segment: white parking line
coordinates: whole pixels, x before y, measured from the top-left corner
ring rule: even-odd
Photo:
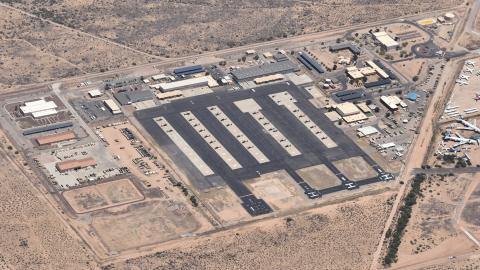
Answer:
[[[218,140],[201,122],[191,111],[186,111],[180,113],[202,138],[206,142],[225,162],[232,170],[239,169],[243,167],[241,165],[232,155]]]
[[[270,161],[264,154],[238,127],[218,106],[212,106],[207,108],[214,116],[233,136],[259,163],[266,163]]]
[[[213,175],[215,173],[211,169],[195,151],[191,147],[184,139],[171,125],[164,117],[159,117],[154,119],[156,123],[178,147],[183,153],[194,165],[200,171],[203,176]]]

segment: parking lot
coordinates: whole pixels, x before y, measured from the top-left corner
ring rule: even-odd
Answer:
[[[223,92],[179,100],[163,106],[136,112],[135,116],[144,127],[177,165],[183,169],[196,188],[202,190],[227,185],[242,199],[243,205],[252,216],[269,212],[271,208],[260,198],[255,197],[243,182],[274,171],[285,170],[310,199],[318,198],[322,195],[337,191],[356,188],[362,185],[393,178],[385,172],[347,136],[330,121],[326,117],[321,110],[316,109],[308,100],[308,93],[287,82],[265,86],[241,92]],[[295,171],[300,169],[323,164],[338,178],[339,182],[329,181],[335,184],[320,190],[314,188]],[[350,179],[332,163],[352,157],[360,157],[375,172],[375,176],[364,179]],[[290,98],[288,104],[280,104],[271,96],[280,93]],[[214,174],[207,174],[202,168],[211,170]],[[260,153],[268,160],[262,163]],[[202,166],[196,165],[197,159],[201,160]],[[161,125],[158,119],[164,119]]]

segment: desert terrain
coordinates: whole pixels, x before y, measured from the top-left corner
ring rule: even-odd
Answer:
[[[34,176],[23,172],[29,168],[23,166],[23,162],[18,151],[13,148],[2,132],[0,136],[0,198],[1,202],[0,211],[0,226],[2,232],[0,236],[0,269],[65,269],[78,270],[97,269],[96,264],[78,237],[73,237],[70,231],[47,202],[32,185],[28,178]],[[11,156],[15,156],[15,160],[11,160]]]
[[[200,1],[167,1],[139,3],[128,1],[94,1],[90,0],[76,1],[69,0],[55,1],[47,1],[40,4],[36,1],[15,1],[3,0],[4,6],[0,6],[0,43],[3,48],[0,52],[0,86],[6,87],[53,80],[88,73],[94,73],[141,64],[170,57],[175,57],[202,53],[259,42],[385,19],[455,6],[463,2],[459,0],[423,1],[412,5],[411,1],[403,0],[392,3],[385,1],[344,1],[340,4],[332,0],[317,2],[306,2],[286,0],[273,2],[244,0],[233,5],[227,1],[212,0]],[[42,68],[32,68],[32,65],[41,65]],[[13,4],[13,9],[7,6]]]
[[[319,269],[319,264],[324,269],[364,269],[368,267],[383,224],[388,214],[393,196],[391,192],[329,206],[293,216],[271,220],[262,221],[246,227],[202,238],[197,241],[191,241],[173,249],[161,251],[147,256],[129,260],[104,267],[106,269],[116,269],[120,270],[135,269],[293,269],[302,264],[302,269]]]

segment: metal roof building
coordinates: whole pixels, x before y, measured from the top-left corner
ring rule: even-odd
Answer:
[[[84,159],[74,160],[69,160],[61,162],[56,163],[55,165],[56,167],[59,172],[65,172],[71,170],[75,170],[85,168],[92,166],[96,166],[97,162],[92,158],[88,158]]]
[[[201,65],[195,65],[193,66],[189,66],[177,68],[173,71],[176,75],[180,76],[185,75],[189,75],[197,73],[204,72],[205,70],[205,68]]]
[[[71,131],[67,131],[67,132],[58,133],[44,136],[37,137],[35,140],[40,146],[54,143],[59,142],[71,140],[76,138],[76,137],[75,133]]]
[[[347,49],[353,53],[358,55],[359,54],[361,53],[360,49],[358,47],[351,43],[342,43],[340,44],[336,44],[329,47],[329,50],[333,52],[337,52],[338,51]]]
[[[94,89],[88,92],[88,93],[91,98],[99,97],[103,95],[103,94],[100,90],[96,89]]]
[[[115,93],[114,96],[117,101],[122,105],[128,105],[134,103],[149,100],[153,100],[154,96],[152,92],[148,90],[142,90],[140,91],[130,91]]]
[[[372,126],[365,126],[367,127],[362,127],[357,129],[357,134],[359,137],[363,137],[372,135],[378,133],[379,133],[378,129]]]
[[[240,81],[251,80],[255,78],[260,77],[276,74],[280,73],[281,74],[293,72],[299,70],[298,66],[294,64],[291,61],[288,60],[284,61],[272,63],[269,63],[257,66],[242,69],[238,69],[231,72],[233,76],[236,81]]]
[[[383,32],[379,32],[373,33],[374,38],[380,43],[382,47],[388,51],[394,49],[396,49],[399,45],[400,44],[396,41],[389,35],[386,32],[382,31]]]
[[[300,51],[298,60],[304,64],[307,68],[311,70],[313,69],[317,71],[319,73],[323,73],[325,72],[323,68],[318,62],[307,55],[307,54],[301,52]]]
[[[54,130],[63,128],[72,127],[74,123],[70,122],[65,122],[63,123],[55,124],[42,127],[34,128],[23,131],[23,133],[21,133],[25,136],[40,133]]]
[[[175,81],[174,82],[154,84],[156,85],[151,85],[152,89],[153,88],[161,90],[165,92],[181,89],[190,88],[201,87],[205,86],[212,87],[218,86],[218,83],[210,76],[203,76],[201,77],[188,79]]]
[[[354,104],[350,102],[344,102],[346,103],[341,103],[336,105],[336,111],[342,116],[347,116],[356,114],[360,113],[360,111],[358,107]]]
[[[108,99],[103,101],[106,106],[111,112],[111,113],[115,115],[115,114],[119,114],[121,113],[121,109],[120,108],[112,99]]]
[[[25,105],[20,107],[21,112],[25,115],[30,114],[35,118],[43,117],[44,116],[53,115],[57,113],[57,109],[56,111],[57,106],[54,101],[45,101],[44,99],[40,99],[40,100],[28,102],[25,102]]]

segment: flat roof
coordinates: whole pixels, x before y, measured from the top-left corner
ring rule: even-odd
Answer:
[[[383,31],[382,32],[378,32],[374,33],[373,34],[377,40],[385,46],[388,47],[392,47],[397,46],[400,44],[392,38],[389,34]]]
[[[65,123],[60,123],[51,125],[43,126],[44,127],[33,128],[23,131],[23,135],[25,136],[43,132],[50,131],[63,128],[72,127],[74,123],[70,122],[63,122]]]
[[[48,110],[44,110],[32,112],[32,116],[35,118],[36,118],[52,115],[57,114],[57,110],[55,109],[46,109]]]
[[[388,107],[393,110],[397,109],[399,107],[397,106],[401,106],[403,108],[407,107],[407,104],[402,101],[399,97],[395,96],[381,96],[380,98],[383,103]]]
[[[350,102],[345,102],[336,105],[336,109],[342,116],[346,116],[360,113],[360,111],[358,107],[354,104]]]
[[[390,78],[389,77],[389,75],[381,68],[375,63],[373,61],[369,60],[370,61],[366,61],[366,64],[375,70],[379,75],[381,77],[384,79]]]
[[[350,77],[355,80],[360,79],[362,79],[364,76],[364,74],[360,71],[356,69],[355,70],[351,70],[347,72]]]
[[[121,110],[119,106],[111,99],[108,99],[103,101],[104,103],[114,114],[117,113],[121,112]]]
[[[134,103],[153,99],[154,97],[153,93],[149,90],[142,90],[138,91],[128,91],[116,93],[114,95],[115,99],[122,105],[126,105]]]
[[[329,50],[334,52],[337,51],[347,49],[351,51],[352,53],[356,54],[360,54],[361,51],[360,50],[358,47],[351,43],[343,43],[339,44],[331,45],[329,48]]]
[[[368,119],[368,117],[366,115],[361,112],[359,112],[359,113],[351,115],[345,116],[343,118],[345,122],[350,123],[356,122],[359,121]]]
[[[184,95],[183,94],[181,90],[173,90],[175,91],[171,91],[163,93],[157,93],[156,96],[158,99],[162,100],[176,97],[180,97]]]
[[[72,170],[84,168],[97,165],[97,162],[92,158],[86,158],[84,159],[72,160],[68,160],[56,163],[56,167],[58,171],[63,172],[70,170]]]
[[[182,80],[180,80],[172,82],[155,84],[156,85],[151,85],[151,87],[165,91],[171,91],[183,88],[193,87],[200,86],[208,86],[212,85],[213,88],[212,82],[213,78],[211,79],[210,80],[211,76],[203,76],[201,77],[193,78]]]
[[[75,139],[76,137],[75,133],[71,131],[66,131],[68,132],[63,132],[49,135],[38,137],[35,139],[39,145],[44,145],[59,142]]]
[[[367,127],[362,127],[357,129],[357,131],[361,133],[363,136],[367,136],[378,133],[379,132],[378,129],[372,126],[365,126]]]
[[[257,84],[260,84],[270,82],[284,79],[284,76],[281,74],[273,74],[275,75],[270,75],[262,77],[257,78],[253,81]]]
[[[46,101],[43,99],[41,99],[36,101],[27,102],[26,101],[24,106],[20,106],[20,111],[21,109],[22,113],[27,114],[41,111],[53,109],[57,108],[57,106],[54,101]]]
[[[92,97],[98,97],[103,95],[103,93],[98,89],[93,89],[95,90],[91,90],[87,93]]]
[[[271,63],[267,63],[262,65],[246,68],[234,70],[231,72],[233,76],[236,80],[246,80],[269,75],[280,73],[287,73],[292,72],[298,70],[298,66],[294,64],[289,60],[279,62]]]

